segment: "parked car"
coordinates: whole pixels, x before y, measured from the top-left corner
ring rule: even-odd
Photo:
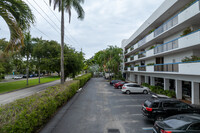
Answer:
[[[162,121],[156,121],[153,128],[153,133],[200,133],[200,115],[198,114],[180,114],[182,115],[178,115],[172,116]]]
[[[121,90],[123,94],[124,93],[128,94],[133,93],[141,93],[148,94],[149,92],[149,88],[148,87],[144,87],[135,83],[127,83],[123,85]]]
[[[142,112],[144,116],[151,120],[162,120],[167,117],[179,114],[194,113],[200,113],[200,109],[192,106],[176,99],[168,98],[151,98],[153,99],[146,100],[142,108]]]
[[[121,89],[124,84],[128,82],[122,81],[121,81],[119,82],[114,84],[114,88],[119,89]]]
[[[27,77],[27,76],[26,74],[21,77],[25,78]]]
[[[110,80],[110,85],[114,85],[116,83],[120,82],[122,80],[112,80],[111,82]]]
[[[31,78],[35,76],[32,74],[28,76]]]
[[[19,76],[14,76],[15,81],[16,80],[21,79],[24,77],[22,76],[21,76],[17,75]]]

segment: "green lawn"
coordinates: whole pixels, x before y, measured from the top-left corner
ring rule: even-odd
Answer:
[[[24,88],[32,86],[37,85],[39,84],[38,82],[38,78],[36,79],[29,79],[29,84],[27,87],[26,82],[26,80],[16,81],[14,82],[0,83],[0,94],[2,93],[9,92],[15,90]],[[53,76],[55,77],[47,77],[41,78],[40,82],[41,82],[40,84],[45,83],[53,81],[58,80],[61,78],[57,76]]]

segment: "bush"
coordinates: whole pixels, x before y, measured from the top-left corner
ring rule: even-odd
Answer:
[[[80,82],[80,87],[83,87],[88,80],[93,76],[91,75],[93,74],[89,73],[75,78],[73,79],[75,80],[79,80]]]
[[[50,118],[55,114],[56,110],[70,99],[76,92],[79,88],[79,81],[69,81],[62,85],[58,85],[51,87],[47,88],[46,90],[28,97],[27,97],[5,105],[0,107],[0,121],[1,119],[0,128],[0,132],[3,133],[29,133],[37,131],[37,130],[45,124],[48,120]]]
[[[169,90],[165,90],[163,89],[159,86],[150,86],[149,84],[145,83],[141,84],[146,87],[150,87],[148,88],[152,91],[151,92],[158,94],[160,94],[165,95],[171,98],[175,98],[176,96],[176,95],[175,91]]]

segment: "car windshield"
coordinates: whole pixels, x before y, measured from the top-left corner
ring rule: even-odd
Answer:
[[[186,121],[175,119],[170,119],[163,121],[163,122],[171,128],[176,129],[177,129],[184,126],[188,124],[189,124],[191,123]]]

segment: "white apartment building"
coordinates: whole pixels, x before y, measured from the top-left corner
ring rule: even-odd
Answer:
[[[152,14],[132,36],[128,39],[122,40],[122,47],[124,51],[123,73],[126,74],[126,79],[130,81],[140,83],[147,83],[153,85],[157,85],[162,86],[164,90],[175,90],[177,99],[185,99],[191,101],[192,104],[200,104],[200,0],[165,0],[163,4]]]

